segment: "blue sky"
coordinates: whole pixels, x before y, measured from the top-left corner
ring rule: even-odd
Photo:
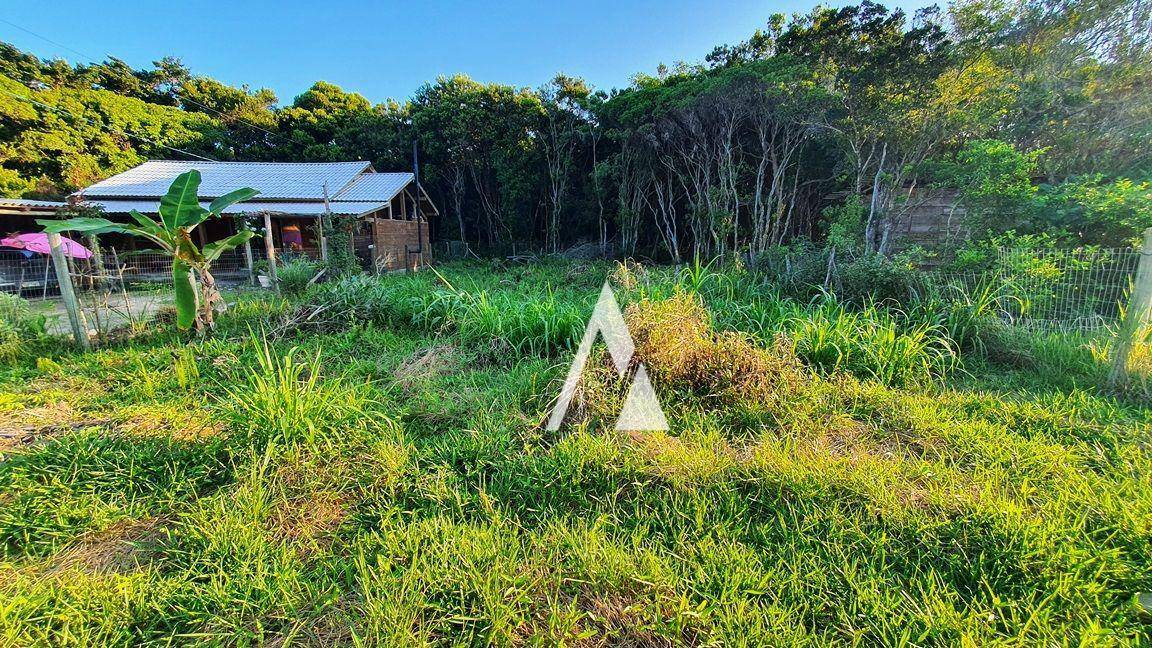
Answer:
[[[811,1],[720,0],[630,0],[447,2],[442,0],[309,2],[298,0],[222,3],[194,0],[183,2],[111,2],[107,0],[6,0],[0,18],[88,55],[84,57],[0,21],[0,39],[45,58],[62,57],[72,62],[113,54],[140,68],[165,55],[176,55],[195,71],[234,84],[271,87],[285,104],[316,80],[327,80],[376,101],[408,97],[421,83],[459,71],[479,80],[537,87],[559,71],[583,77],[599,88],[623,87],[636,72],[652,72],[660,62],[699,61],[716,45],[744,40],[774,12],[808,11]],[[888,4],[913,8],[926,3],[905,0]]]

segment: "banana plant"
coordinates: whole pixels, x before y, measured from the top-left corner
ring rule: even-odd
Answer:
[[[121,233],[142,237],[159,246],[157,251],[171,257],[178,329],[203,331],[214,327],[214,313],[223,308],[223,301],[210,270],[212,264],[224,253],[248,241],[255,234],[249,230],[243,230],[225,239],[197,247],[190,235],[205,220],[219,215],[226,208],[260,193],[252,188],[237,189],[213,200],[207,209],[202,208],[197,194],[201,179],[201,173],[194,169],[177,176],[158,207],[160,220],[156,221],[133,209],[129,214],[136,223],[118,223],[100,217],[80,217],[63,220],[37,220],[47,233],[59,233],[69,231],[91,234]]]

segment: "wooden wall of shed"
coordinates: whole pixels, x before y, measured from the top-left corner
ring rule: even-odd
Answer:
[[[958,203],[956,191],[925,190],[915,190],[910,197],[907,205],[893,222],[891,233],[892,240],[890,248],[893,254],[918,245],[931,250],[962,240],[967,234],[965,223],[966,210]]]
[[[372,225],[376,264],[380,268],[386,270],[404,269],[407,257],[406,248],[417,248],[420,242],[417,231],[417,221],[394,220],[378,215]],[[424,253],[423,257],[425,265],[431,261],[431,248],[427,221],[421,221],[420,225],[422,232]],[[411,260],[414,268],[420,263],[419,256],[413,256]]]

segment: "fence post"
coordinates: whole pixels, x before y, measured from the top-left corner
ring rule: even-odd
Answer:
[[[103,259],[103,253],[97,236],[93,234],[87,237],[89,248],[93,255],[91,261],[91,263],[94,268],[92,279],[91,278],[93,288],[103,285],[104,266]]]
[[[279,290],[277,274],[277,262],[270,213],[265,210],[263,216],[265,231],[264,235],[269,271],[269,278],[272,284],[273,290]]]
[[[1143,241],[1132,292],[1116,341],[1109,381],[1112,388],[1119,388],[1126,384],[1129,377],[1127,369],[1128,359],[1136,337],[1146,322],[1149,308],[1152,303],[1152,227],[1144,231]]]
[[[83,314],[80,310],[71,280],[67,262],[62,246],[60,233],[49,233],[48,237],[51,255],[57,278],[62,300],[65,306],[76,342],[86,351],[90,349],[86,323]]]
[[[252,250],[251,241],[247,240],[244,245],[245,261],[250,285],[255,286],[256,284],[256,277],[254,271],[253,251]]]

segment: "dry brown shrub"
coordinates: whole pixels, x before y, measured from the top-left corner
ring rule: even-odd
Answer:
[[[645,364],[654,380],[677,390],[682,390],[719,405],[748,401],[769,405],[790,394],[805,379],[801,364],[783,339],[771,348],[760,347],[746,336],[732,332],[715,332],[708,312],[696,296],[680,292],[670,299],[659,301],[646,300],[627,306],[625,317],[636,346],[636,359]]]

